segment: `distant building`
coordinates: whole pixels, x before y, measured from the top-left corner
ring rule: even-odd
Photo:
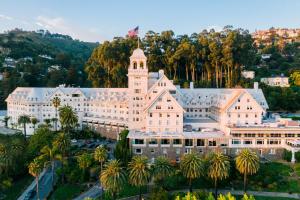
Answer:
[[[270,59],[272,54],[262,54],[261,57],[262,60]]]
[[[265,45],[271,45],[274,41],[275,40],[281,39],[284,44],[294,42],[298,40],[299,38],[300,33],[300,29],[294,29],[280,28],[274,29],[276,28],[270,28],[272,29],[265,30],[261,30],[255,31],[252,35],[252,36],[254,40],[254,44],[258,46],[262,44]]]
[[[242,76],[247,79],[254,79],[255,77],[255,72],[253,71],[249,71],[245,70],[241,72]]]
[[[61,68],[61,66],[57,65],[53,65],[49,67],[48,68],[48,72],[57,71],[55,70],[60,70]]]
[[[16,67],[17,61],[15,59],[8,57],[4,59],[3,67],[7,67],[14,68]]]
[[[278,76],[276,77],[271,77],[265,78],[261,78],[261,82],[266,84],[270,86],[284,87],[288,87],[290,86],[289,83],[289,79],[288,77]]]
[[[39,57],[44,58],[50,60],[54,59],[49,55],[39,55]]]

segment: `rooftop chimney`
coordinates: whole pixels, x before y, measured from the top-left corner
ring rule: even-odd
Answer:
[[[258,82],[254,82],[254,89],[257,90],[258,90]]]

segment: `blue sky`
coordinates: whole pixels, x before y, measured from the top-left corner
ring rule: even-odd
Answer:
[[[108,0],[2,0],[0,2],[0,32],[18,27],[27,30],[47,29],[51,31],[70,35],[74,38],[86,41],[99,41],[110,40],[115,36],[122,36],[126,35],[128,30],[138,25],[140,26],[140,34],[142,35],[149,30],[159,32],[165,30],[172,30],[177,34],[189,34],[213,27],[218,30],[226,25],[248,29],[252,32],[258,29],[266,29],[272,27],[300,28],[300,0],[172,0],[128,0],[126,1]]]

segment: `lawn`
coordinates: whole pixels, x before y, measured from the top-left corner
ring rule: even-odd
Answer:
[[[82,192],[85,191],[86,187],[79,184],[63,184],[65,185],[59,184],[56,188],[52,194],[49,199],[52,200],[68,200],[72,199],[77,196]]]
[[[33,177],[29,175],[24,175],[26,176],[23,176],[19,179],[15,181],[11,187],[4,191],[4,195],[6,195],[6,200],[14,200],[18,198],[26,188],[30,185],[33,180]]]
[[[261,164],[258,173],[249,177],[249,183],[248,188],[249,190],[260,191],[266,191],[283,192],[300,193],[300,182],[292,176],[293,172],[293,168],[287,164],[275,162],[273,162],[269,163]],[[242,176],[237,173],[236,175],[237,179],[232,181],[235,189],[242,189]]]
[[[296,163],[294,168],[297,175],[300,177],[300,163]]]

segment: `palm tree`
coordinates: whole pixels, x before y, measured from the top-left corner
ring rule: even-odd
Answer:
[[[26,139],[26,124],[30,123],[30,117],[27,115],[20,115],[18,119],[18,123],[19,125],[23,125],[23,131],[25,139]]]
[[[8,126],[8,122],[11,117],[9,116],[5,116],[3,120],[5,124],[6,129]]]
[[[61,133],[57,135],[53,143],[56,149],[57,148],[61,155],[62,167],[62,172],[64,168],[64,166],[67,162],[67,156],[71,146],[71,141],[69,135],[68,135],[64,133]],[[62,174],[62,182],[64,182],[64,171]]]
[[[198,178],[202,175],[203,169],[203,163],[199,155],[200,154],[194,153],[196,152],[192,152],[189,154],[185,154],[182,159],[180,163],[180,167],[181,171],[185,177],[189,180],[189,191],[192,192],[192,180]]]
[[[9,144],[0,144],[0,174],[7,174],[10,168],[13,167],[14,157],[13,159],[13,154],[12,152]]]
[[[50,147],[47,145],[45,146],[41,149],[41,158],[45,159],[48,161],[44,164],[49,165],[47,164],[51,165],[52,181],[52,187],[54,184],[54,169],[55,161],[57,160],[61,160],[61,156],[58,152],[58,151],[56,147]]]
[[[243,149],[238,155],[235,159],[236,167],[238,171],[242,174],[244,174],[244,191],[246,194],[247,176],[249,174],[251,175],[254,174],[258,171],[259,167],[259,159],[256,153],[248,149]]]
[[[34,132],[35,130],[37,122],[38,124],[38,119],[34,117],[32,118],[31,119],[31,123],[33,124]]]
[[[164,178],[168,177],[168,176],[172,175],[173,171],[174,170],[172,165],[169,159],[163,156],[158,156],[160,157],[157,157],[154,163],[153,168],[153,175],[155,180],[159,182],[162,182]]]
[[[123,170],[119,161],[120,160],[111,160],[106,164],[104,169],[101,173],[100,177],[100,181],[103,187],[112,195],[112,199],[116,199],[117,194],[121,189],[121,188],[126,182],[126,174],[124,170]]]
[[[141,187],[145,185],[149,182],[150,178],[150,170],[148,166],[148,158],[145,156],[134,156],[131,161],[128,165],[129,173],[129,183],[135,186],[138,186],[139,188],[139,199],[142,200]]]
[[[51,123],[50,125],[51,121],[50,119],[44,119],[44,121],[48,127],[51,127]]]
[[[55,108],[55,118],[58,119],[58,113],[57,115],[58,111],[58,107],[60,106],[61,101],[59,97],[54,97],[52,100],[52,104]],[[55,131],[57,131],[57,119],[55,122]]]
[[[78,165],[80,169],[81,169],[83,174],[82,175],[83,179],[84,178],[86,173],[86,169],[92,165],[92,157],[91,155],[87,153],[82,153],[84,154],[79,155],[77,158]]]
[[[38,200],[40,199],[39,194],[39,176],[41,172],[43,167],[42,166],[42,162],[37,158],[36,157],[33,161],[33,162],[30,163],[28,167],[29,171],[30,174],[35,177],[36,181],[36,188],[37,198]]]
[[[75,127],[78,122],[78,118],[76,114],[73,110],[71,106],[66,106],[66,105],[62,107],[59,110],[60,124],[61,122],[62,128],[64,128],[68,134],[70,130]]]
[[[214,153],[209,157],[208,176],[208,177],[212,179],[214,181],[215,193],[215,198],[217,199],[218,192],[217,191],[217,184],[218,180],[222,180],[228,177],[229,175],[230,165],[229,158],[221,153]]]
[[[106,161],[107,157],[107,151],[105,147],[101,145],[102,146],[98,146],[95,150],[94,153],[94,157],[95,161],[99,162],[100,164],[100,169],[102,172],[103,164]]]

